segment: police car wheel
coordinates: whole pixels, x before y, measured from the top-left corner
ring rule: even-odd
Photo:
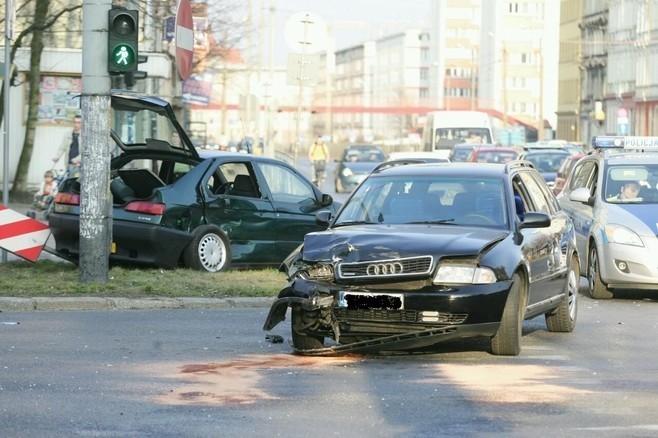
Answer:
[[[609,291],[607,287],[603,282],[600,275],[600,267],[596,247],[592,246],[590,250],[588,264],[588,270],[587,274],[589,289],[592,298],[597,299],[611,299],[614,295]]]

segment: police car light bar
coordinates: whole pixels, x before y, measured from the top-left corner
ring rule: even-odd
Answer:
[[[632,136],[594,136],[592,139],[592,147],[597,149],[618,148],[629,149],[658,150],[658,137]]]

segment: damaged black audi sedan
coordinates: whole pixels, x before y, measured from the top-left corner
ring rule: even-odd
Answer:
[[[281,267],[289,279],[270,309],[263,329],[269,331],[284,319],[290,306],[293,349],[299,354],[326,355],[347,352],[372,352],[415,349],[458,338],[490,337],[490,352],[497,355],[519,355],[523,321],[543,314],[549,332],[572,332],[576,323],[579,270],[574,227],[569,217],[559,206],[540,174],[528,162],[514,161],[506,164],[427,163],[377,169],[357,188],[334,218],[327,212],[318,213],[316,220],[329,226],[326,230],[307,234],[302,245],[285,260]]]

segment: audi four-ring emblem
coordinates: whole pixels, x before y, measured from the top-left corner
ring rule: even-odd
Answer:
[[[402,263],[398,262],[392,262],[388,263],[369,264],[366,271],[368,275],[372,276],[383,275],[389,275],[402,274],[404,270]]]

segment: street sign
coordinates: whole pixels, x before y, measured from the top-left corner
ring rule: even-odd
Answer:
[[[39,256],[50,235],[50,231],[48,225],[8,208],[4,205],[0,205],[0,248],[8,251],[18,256],[30,261],[35,262]]]
[[[187,103],[207,106],[210,102],[212,87],[212,82],[203,80],[203,79],[196,76],[192,76],[184,81],[182,87],[182,93],[183,100]]]
[[[327,28],[323,19],[317,14],[310,12],[297,12],[290,17],[287,21],[284,30],[284,36],[289,47],[296,53],[311,53],[321,51],[325,49],[328,41]]]
[[[617,135],[628,135],[629,131],[629,114],[627,108],[619,108],[617,111]]]
[[[287,84],[297,86],[312,86],[317,85],[319,74],[320,55],[314,54],[308,54],[304,55],[300,54],[289,54],[287,62]]]
[[[180,0],[178,6],[176,17],[176,34],[175,38],[176,48],[176,60],[178,72],[181,79],[185,80],[191,75],[192,71],[194,47],[194,39],[193,20],[190,2],[189,0]]]

